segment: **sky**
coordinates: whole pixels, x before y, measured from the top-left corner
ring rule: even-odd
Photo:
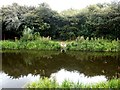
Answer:
[[[102,3],[108,2],[109,3],[112,1],[120,1],[118,0],[0,0],[0,7],[4,5],[4,6],[9,5],[11,5],[13,3],[19,3],[17,4],[21,5],[36,6],[41,3],[45,2],[49,4],[50,7],[54,10],[58,11],[58,12],[71,8],[76,9],[80,9],[85,7],[91,4]]]

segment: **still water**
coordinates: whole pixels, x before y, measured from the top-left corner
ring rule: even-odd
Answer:
[[[64,79],[70,80],[74,82],[78,82],[78,81],[85,84],[94,83],[105,81],[106,81],[115,77],[119,78],[119,70],[120,64],[119,66],[120,57],[120,53],[114,52],[87,52],[71,51],[64,53],[62,53],[58,51],[23,51],[25,50],[19,51],[14,50],[12,51],[5,51],[1,52],[2,56],[2,71],[0,71],[0,78],[1,76],[2,80],[0,83],[2,82],[2,89],[3,88],[20,88],[24,87],[27,83],[35,81],[42,77],[56,78],[57,82],[61,83]]]

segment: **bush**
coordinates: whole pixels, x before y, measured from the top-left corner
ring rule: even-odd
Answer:
[[[17,42],[9,41],[1,41],[2,46],[1,44],[2,48],[3,49],[18,49],[18,43]]]

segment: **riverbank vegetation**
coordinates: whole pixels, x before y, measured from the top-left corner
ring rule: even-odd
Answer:
[[[78,83],[80,82],[75,83],[69,80],[65,80],[60,84],[58,83],[54,80],[53,80],[46,78],[41,78],[39,81],[33,82],[27,85],[26,87],[29,88],[120,88],[120,80],[118,79],[113,79],[108,81],[102,82],[91,84],[86,84]]]
[[[110,40],[99,38],[91,38],[91,40],[88,39],[90,38],[84,39],[84,37],[79,37],[75,40],[77,41],[68,42],[67,48],[69,49],[67,50],[71,50],[86,51],[120,51],[120,41],[118,40]]]
[[[79,37],[76,40],[72,41],[68,41],[64,42],[66,45],[65,49],[71,51],[112,51],[112,52],[116,51],[120,51],[120,40],[110,40],[97,38],[96,40],[96,38],[92,38],[90,41],[89,38],[85,39],[83,38],[85,37]],[[35,50],[59,50],[63,47],[60,46],[60,41],[55,41],[51,40],[48,36],[48,38],[44,38],[43,36],[43,38],[39,36],[39,38],[37,35],[37,39],[31,40],[29,40],[23,37],[19,40],[14,41],[6,40],[0,41],[0,47],[1,45],[0,49],[28,49],[32,50],[30,49]],[[34,36],[33,34],[32,36]]]
[[[79,38],[79,36],[76,40],[72,41],[68,41],[64,42],[66,45],[65,49],[71,51],[112,51],[112,52],[116,51],[120,51],[120,41],[118,40],[114,40],[98,39],[100,38],[96,39],[90,39],[92,40],[87,39],[82,38],[84,37]],[[60,42],[61,41],[55,41],[48,39],[50,38],[46,38],[42,37],[44,38],[39,37],[38,39],[34,40],[27,40],[25,39],[13,41],[6,40],[0,41],[0,45],[1,47],[0,49],[28,49],[32,50],[30,49],[35,50],[59,50],[61,49]]]
[[[7,40],[5,41],[0,41],[1,50],[2,49],[28,49],[32,50],[30,49],[39,50],[59,50],[60,48],[60,46],[58,42],[56,41],[52,41],[45,39],[44,40],[42,39],[38,40],[30,41],[22,41],[24,42],[20,41],[14,41],[16,42]]]

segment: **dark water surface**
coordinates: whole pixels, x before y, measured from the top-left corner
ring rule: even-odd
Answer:
[[[5,88],[20,88],[24,87],[25,84],[39,79],[41,77],[43,77],[56,78],[59,83],[61,83],[64,79],[68,79],[73,81],[74,82],[78,82],[78,81],[85,84],[90,83],[92,83],[104,81],[111,79],[115,77],[119,78],[119,72],[120,64],[119,66],[120,57],[120,53],[114,52],[116,53],[110,52],[88,52],[70,51],[65,53],[61,53],[60,51],[23,51],[19,51],[13,50],[15,51],[3,51],[2,54],[2,70],[0,73],[0,77],[2,77],[2,87]]]

